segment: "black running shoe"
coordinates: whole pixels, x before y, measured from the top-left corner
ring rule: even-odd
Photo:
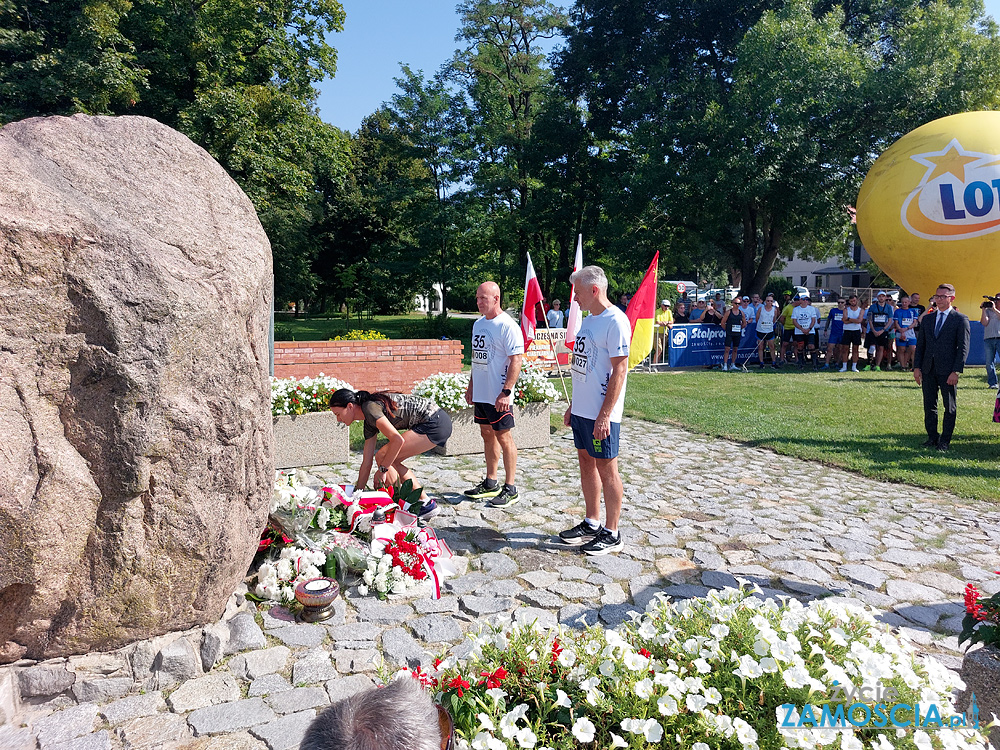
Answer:
[[[519,495],[516,489],[511,490],[505,484],[497,495],[488,500],[488,506],[500,508],[508,507],[518,502]]]
[[[462,493],[467,497],[474,499],[483,499],[496,497],[501,492],[503,485],[498,482],[491,488],[487,488],[485,479],[475,487]]]
[[[604,555],[619,551],[624,548],[624,543],[620,533],[615,536],[609,530],[602,528],[598,535],[593,540],[582,546],[581,551],[589,555],[594,556]]]
[[[602,527],[593,528],[585,522],[581,522],[576,526],[568,530],[559,533],[559,538],[563,543],[574,546],[580,546],[592,541],[599,535]]]

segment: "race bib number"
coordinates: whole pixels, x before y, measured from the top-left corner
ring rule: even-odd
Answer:
[[[843,316],[842,314],[838,312],[834,312],[832,319],[833,321],[837,322],[841,320],[842,320]]]
[[[586,381],[587,373],[588,358],[586,352],[586,342],[585,338],[578,335],[574,343],[571,370],[574,376],[579,377],[582,381]]]
[[[472,343],[471,366],[476,369],[487,368],[489,357],[486,341],[486,336],[482,335],[474,335],[472,338]]]
[[[888,321],[886,315],[875,314],[873,317],[874,322],[877,324],[883,324]]]
[[[903,327],[907,327],[911,325],[912,324],[912,320],[911,318],[907,318],[900,321],[900,325]]]
[[[733,325],[731,329],[731,333],[735,334],[741,332],[741,325],[736,324],[738,325]]]

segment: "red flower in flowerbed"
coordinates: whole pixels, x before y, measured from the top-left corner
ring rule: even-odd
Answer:
[[[393,565],[401,568],[404,573],[415,580],[422,580],[427,577],[422,552],[418,544],[411,538],[411,532],[400,530],[395,535],[392,541],[384,547],[384,554],[390,555]]]
[[[963,630],[959,637],[960,644],[967,640],[972,644],[981,643],[988,645],[1000,646],[1000,591],[987,598],[983,598],[982,593],[975,584],[970,583],[966,586],[964,599],[966,615],[962,622]]]

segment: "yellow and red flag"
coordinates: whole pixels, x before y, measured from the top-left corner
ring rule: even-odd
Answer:
[[[654,321],[656,310],[658,255],[657,251],[636,292],[629,302],[626,313],[631,325],[632,332],[628,364],[630,369],[642,362],[651,352],[654,340]]]

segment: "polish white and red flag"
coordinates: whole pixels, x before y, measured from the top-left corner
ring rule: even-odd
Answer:
[[[521,328],[524,341],[525,351],[535,338],[536,322],[536,306],[544,300],[529,254],[528,253],[524,296],[524,300],[521,313]]]
[[[565,327],[565,346],[572,350],[574,345],[575,336],[580,327],[582,319],[582,314],[580,306],[575,296],[575,286],[571,286],[570,296]],[[582,250],[582,234],[579,234],[574,264],[574,273],[583,267]]]

